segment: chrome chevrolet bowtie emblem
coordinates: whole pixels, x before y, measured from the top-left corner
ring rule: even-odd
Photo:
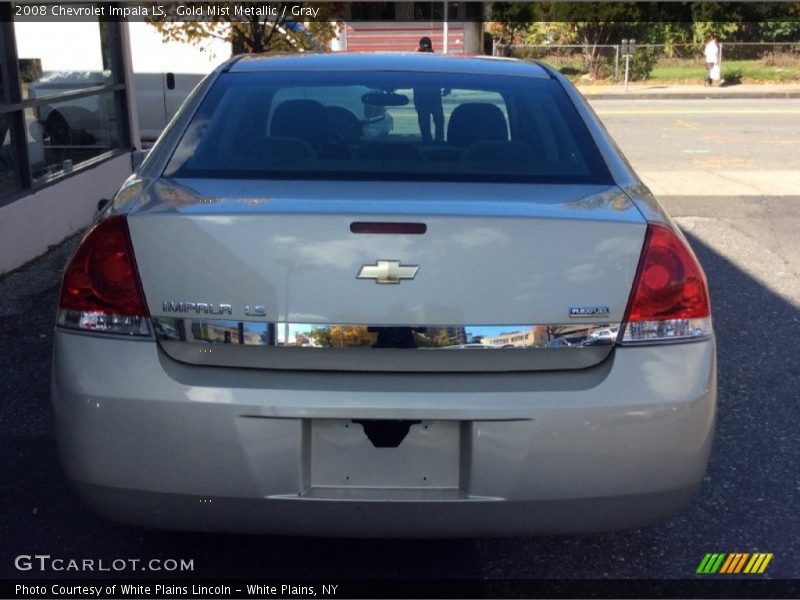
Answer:
[[[358,279],[372,279],[379,284],[397,284],[403,279],[414,279],[419,267],[415,265],[401,265],[399,261],[379,260],[373,265],[363,265],[357,276]]]

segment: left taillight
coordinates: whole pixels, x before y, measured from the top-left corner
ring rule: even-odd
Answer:
[[[61,326],[76,329],[124,335],[150,336],[149,314],[136,267],[127,222],[125,216],[112,216],[99,222],[88,231],[70,260],[63,276],[57,322]]]

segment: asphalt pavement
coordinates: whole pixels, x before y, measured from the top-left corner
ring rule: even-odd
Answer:
[[[43,257],[0,279],[0,443],[0,540],[0,577],[42,577],[41,573],[16,571],[12,560],[19,554],[43,553],[68,558],[193,558],[195,570],[180,577],[337,578],[691,578],[706,552],[774,552],[774,557],[764,577],[800,579],[800,436],[797,429],[800,422],[800,245],[796,233],[800,228],[800,192],[769,194],[770,182],[758,193],[723,195],[700,179],[700,194],[663,195],[662,200],[686,232],[708,275],[719,349],[719,409],[716,438],[706,479],[686,510],[668,522],[650,529],[591,536],[416,541],[319,539],[163,532],[128,527],[103,521],[85,509],[61,473],[56,454],[48,392],[53,323],[60,271],[76,240],[69,240]],[[720,165],[694,163],[698,156],[682,152],[686,143],[704,135],[705,120],[699,128],[671,127],[689,115],[640,114],[648,106],[639,102],[617,106],[602,100],[594,105],[636,169],[646,173],[672,172],[677,184],[686,173],[697,172],[710,179]],[[790,140],[798,126],[786,112],[783,120],[754,116],[741,104],[738,116],[717,125],[713,134]],[[757,145],[750,140],[729,156],[731,145],[709,146],[709,157],[753,159],[745,171],[793,172],[798,149],[790,143],[773,156],[748,155]],[[776,100],[755,105],[767,110],[795,111],[798,105]],[[51,573],[44,576],[71,577],[81,573]],[[603,110],[624,112],[603,115]]]
[[[589,99],[590,104],[644,181],[657,196],[676,195],[693,197],[728,196],[800,196],[800,99],[772,99],[659,100]]]

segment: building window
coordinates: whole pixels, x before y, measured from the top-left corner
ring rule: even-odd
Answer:
[[[414,2],[414,19],[417,21],[441,21],[444,17],[444,2]],[[448,2],[447,5],[448,20],[458,20],[459,2]]]
[[[389,21],[395,19],[395,2],[353,2],[350,6],[351,19],[356,21],[363,20],[367,21],[374,20],[380,20]]]
[[[37,183],[49,181],[74,169],[76,165],[123,147],[114,92],[106,92],[77,99],[54,101],[25,110],[25,121],[29,130],[28,153],[33,180]]]
[[[65,176],[89,163],[130,148],[125,78],[123,73],[118,23],[96,21],[66,22],[13,22],[14,4],[0,5],[0,138],[0,205],[14,192],[31,190]]]
[[[0,114],[0,136],[2,139],[2,145],[0,148],[0,197],[9,193],[15,192],[20,189],[19,172],[16,160],[14,132],[10,126],[10,117],[6,114]]]

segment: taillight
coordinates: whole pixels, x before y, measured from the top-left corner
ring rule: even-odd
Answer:
[[[57,323],[61,326],[86,330],[129,335],[149,335],[148,312],[135,264],[127,223],[124,216],[112,216],[99,222],[88,231],[70,260],[63,277]]]
[[[650,224],[647,229],[643,251],[625,318],[625,328],[621,343],[674,341],[708,336],[713,332],[706,278],[694,255],[683,239],[667,226]]]

